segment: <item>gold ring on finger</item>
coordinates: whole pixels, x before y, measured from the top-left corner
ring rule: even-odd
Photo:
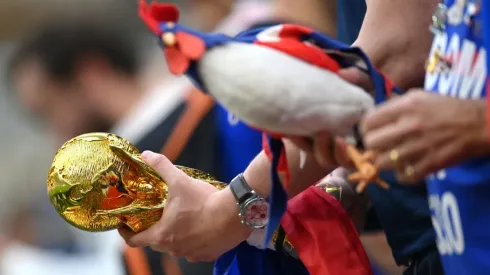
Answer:
[[[392,151],[391,149],[389,156],[390,156],[390,160],[395,163],[399,161],[400,156],[398,150],[394,149]]]
[[[415,174],[415,170],[413,166],[411,165],[407,165],[404,170],[404,173],[405,175],[410,177],[414,175]]]

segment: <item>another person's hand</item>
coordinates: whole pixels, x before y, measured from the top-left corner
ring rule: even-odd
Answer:
[[[207,183],[190,177],[176,167],[164,156],[150,152],[144,152],[142,156],[145,161],[160,174],[167,184],[169,192],[167,203],[160,221],[146,230],[137,234],[126,228],[119,229],[119,233],[131,247],[144,247],[149,246],[156,251],[168,252],[175,257],[185,257],[191,261],[211,261],[215,259],[236,246],[250,235],[251,230],[240,223],[236,202],[229,188],[219,191],[213,186]]]
[[[341,188],[341,193],[340,202],[342,206],[349,215],[355,225],[358,232],[362,232],[364,226],[366,214],[370,206],[369,203],[369,197],[365,194],[358,194],[355,189],[353,185],[349,182],[347,178],[350,172],[346,169],[342,167],[339,167],[318,183],[317,186],[320,187],[328,186]]]
[[[366,148],[377,152],[376,164],[381,168],[395,170],[401,182],[417,182],[429,174],[471,158],[490,153],[490,138],[486,120],[487,106],[485,100],[462,100],[426,92],[420,89],[414,89],[404,95],[391,100],[366,115],[361,125],[361,130]]]
[[[322,132],[316,134],[313,138],[297,137],[290,136],[286,137],[293,142],[299,149],[307,154],[314,156],[318,164],[323,167],[332,169],[339,166],[351,167],[352,166],[345,149],[346,143],[344,139],[339,137],[335,137],[326,132]]]

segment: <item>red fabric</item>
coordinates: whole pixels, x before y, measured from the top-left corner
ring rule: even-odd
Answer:
[[[279,42],[266,42],[256,41],[255,44],[266,46],[275,49],[293,57],[300,59],[305,62],[318,67],[330,70],[331,71],[336,72],[340,70],[340,65],[334,60],[324,53],[321,49],[314,46],[309,45],[297,40],[289,38],[284,38]]]
[[[385,81],[385,89],[387,98],[390,98],[392,94],[394,86],[394,84],[392,80],[387,77],[382,72],[378,71],[383,77]]]
[[[336,199],[324,191],[319,188],[312,186],[289,201],[287,211],[282,219],[281,224],[290,241],[297,251],[299,256],[311,275],[338,275],[342,274],[357,275],[373,275],[370,264],[356,230],[350,218]]]
[[[270,162],[272,159],[272,153],[270,149],[268,141],[267,134],[263,133],[262,136],[262,142],[263,150],[267,157]]]
[[[281,151],[278,165],[277,170],[278,172],[283,174],[284,175],[284,179],[282,181],[284,189],[287,190],[289,189],[289,185],[290,179],[291,178],[289,169],[287,157],[285,147],[283,147]]]
[[[259,37],[255,44],[266,46],[275,49],[293,57],[295,57],[309,64],[334,72],[338,72],[341,68],[338,62],[328,56],[321,48],[304,42],[302,39],[313,31],[308,28],[295,25],[290,25],[286,24],[281,26],[281,28],[277,42],[261,41]]]
[[[293,38],[297,40],[299,40],[306,35],[310,34],[314,31],[310,28],[298,25],[288,24],[283,24],[280,32],[279,35],[281,38],[287,38],[285,37]]]

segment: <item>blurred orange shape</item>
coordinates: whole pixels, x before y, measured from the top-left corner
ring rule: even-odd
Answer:
[[[175,33],[178,45],[181,52],[191,60],[197,60],[205,53],[206,47],[204,41],[198,37],[194,35],[179,31]]]
[[[188,57],[180,50],[176,47],[168,47],[164,49],[164,53],[168,64],[169,69],[172,74],[179,75],[185,73],[188,68],[190,64],[190,61]]]

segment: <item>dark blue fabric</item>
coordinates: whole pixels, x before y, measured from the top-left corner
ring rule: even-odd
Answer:
[[[366,10],[366,4],[365,0],[338,0],[337,3],[337,39],[347,44],[352,44],[356,40],[362,24]]]
[[[231,266],[224,268],[217,263],[215,268],[214,275],[221,275],[225,274],[229,275],[233,274],[250,275],[301,275],[307,275],[308,273],[301,262],[282,253],[277,253],[271,250],[261,250],[251,246],[244,242],[235,249],[222,256],[223,262],[228,261],[232,261]]]
[[[490,9],[490,3],[487,1],[482,1],[482,10],[486,11],[482,14],[482,26],[484,26],[482,30],[483,32],[483,44],[486,50],[490,49],[490,12],[485,12]],[[490,56],[488,53],[487,56],[487,71],[490,70]]]
[[[217,141],[217,153],[219,172],[218,177],[220,181],[229,182],[238,174],[243,172],[256,155],[262,150],[262,144],[261,133],[258,131],[249,127],[242,122],[237,120],[236,116],[230,113],[220,105],[216,105]]]
[[[435,235],[432,227],[425,186],[411,187],[397,185],[393,174],[389,173],[383,173],[383,178],[391,183],[392,187],[388,190],[384,190],[374,185],[368,186],[367,190],[374,207],[375,215],[369,215],[366,222],[372,230],[376,229],[385,231],[389,244],[392,248],[395,259],[399,264],[406,264],[413,255],[435,245]],[[365,0],[339,0],[337,3],[338,12],[337,16],[338,24],[337,35],[339,40],[345,43],[351,44],[356,40],[363,21],[366,10],[366,5]]]
[[[430,217],[430,213],[427,201],[427,192],[424,184],[414,185],[403,185],[397,184],[394,174],[390,172],[381,172],[381,178],[390,184],[390,189],[385,190],[374,184],[368,185],[366,190],[370,198],[379,223],[379,229],[385,231],[388,243],[392,249],[395,260],[399,264],[408,264],[412,256],[435,245],[435,236]]]
[[[266,229],[266,236],[264,242],[264,246],[267,246],[271,240],[275,230],[279,227],[281,219],[286,210],[288,197],[286,192],[282,185],[278,174],[277,169],[278,168],[282,150],[284,149],[284,145],[281,139],[277,139],[269,137],[268,140],[270,149],[272,153],[271,174],[271,194],[269,200],[270,205],[269,216],[269,223]]]
[[[374,266],[372,266],[373,274],[374,275],[383,275],[383,274],[379,269]]]

